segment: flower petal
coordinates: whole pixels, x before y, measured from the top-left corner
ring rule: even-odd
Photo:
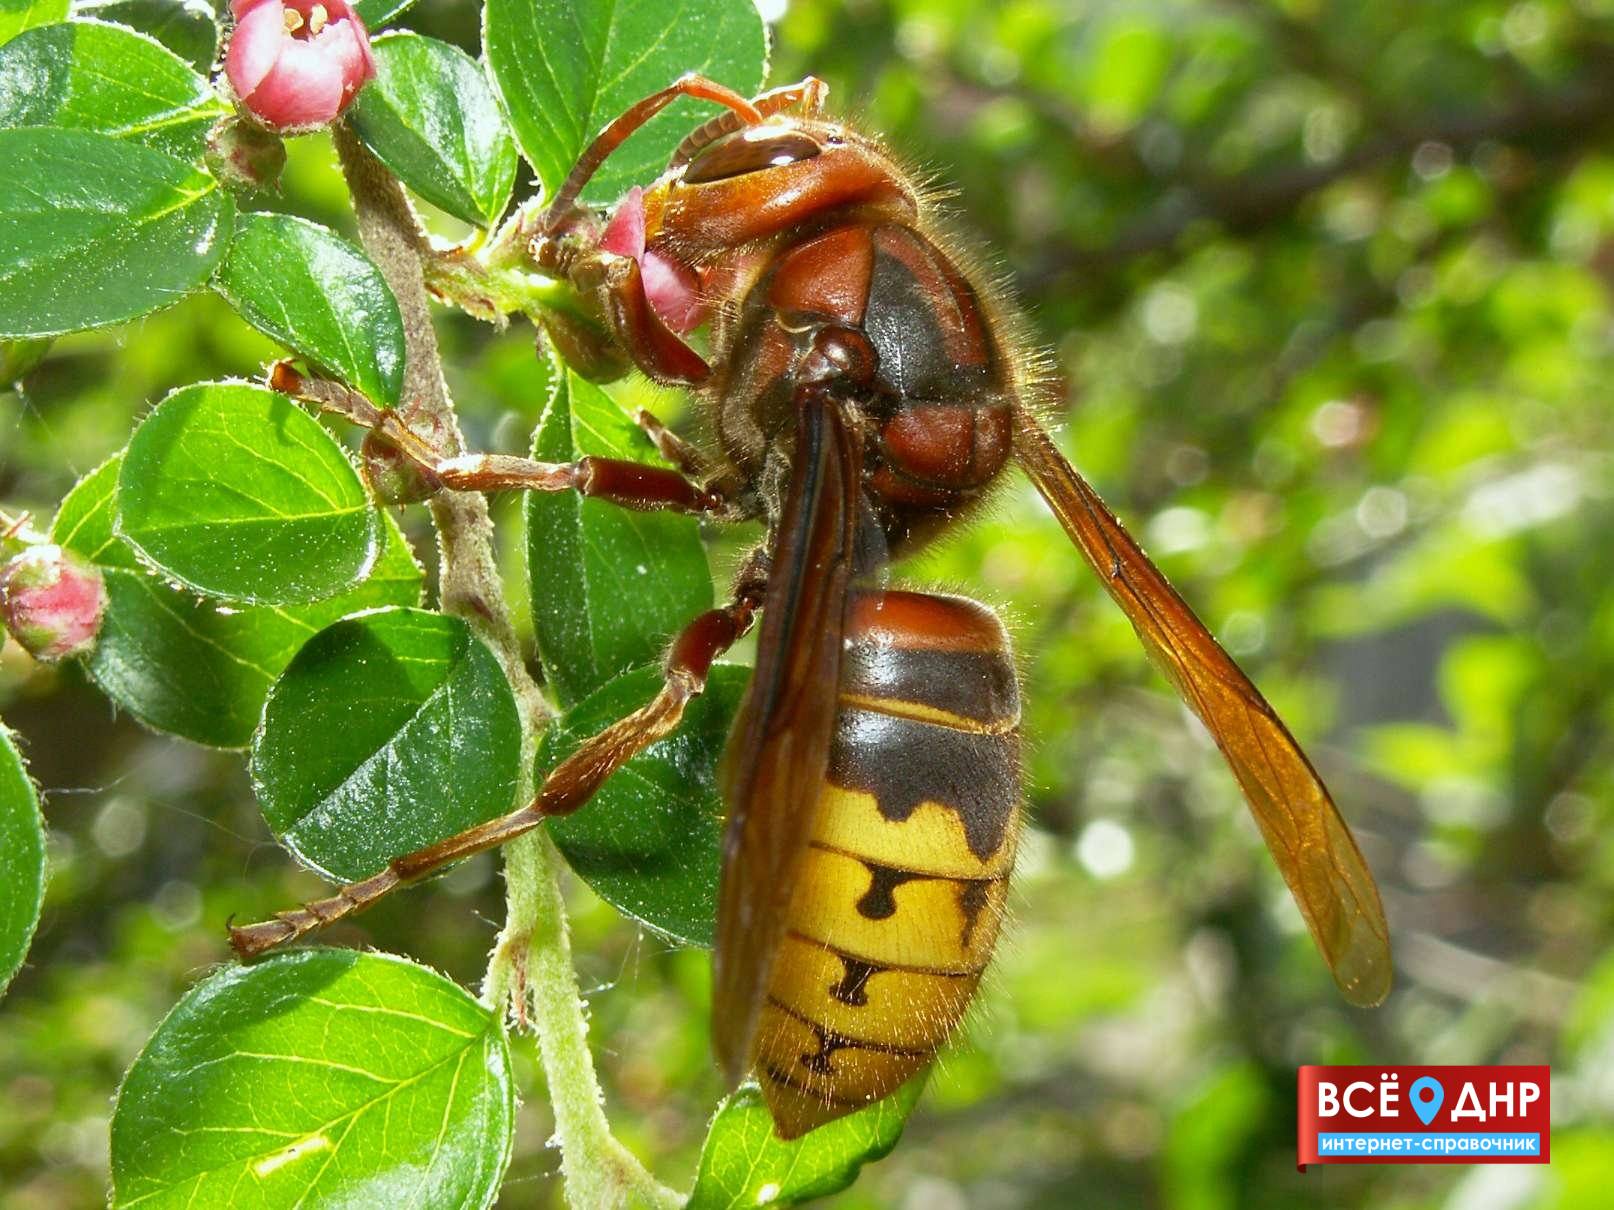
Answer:
[[[360,23],[350,19],[328,24],[313,41],[314,45],[341,65],[344,99],[349,98],[374,75],[374,67],[368,44]]]
[[[316,43],[287,39],[283,50],[273,69],[251,95],[242,99],[249,110],[270,124],[279,128],[310,127],[328,123],[338,115],[344,105],[342,64],[334,57],[324,54]]]
[[[361,86],[376,76],[377,70],[366,28],[358,16],[354,14],[344,19],[352,29],[362,55],[363,63],[362,75],[357,79],[357,85]]]
[[[684,336],[706,319],[707,307],[700,294],[698,278],[693,270],[651,249],[641,259],[641,273],[646,296],[656,313],[673,332]]]
[[[237,0],[239,18],[230,42],[226,58],[226,69],[229,80],[238,97],[245,98],[255,90],[274,66],[284,46],[290,42],[284,26],[284,7],[279,0]]]
[[[645,250],[645,219],[642,187],[634,186],[620,201],[609,222],[601,239],[600,246],[603,250],[641,261]]]

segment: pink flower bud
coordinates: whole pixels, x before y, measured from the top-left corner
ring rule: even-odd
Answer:
[[[0,569],[0,620],[25,649],[42,661],[53,662],[88,652],[93,647],[107,602],[104,581],[98,569],[77,555],[53,544],[30,547]]]
[[[387,505],[418,503],[432,498],[442,490],[442,481],[432,469],[406,454],[391,440],[372,429],[365,437],[361,449],[361,460],[364,473],[378,502]],[[415,402],[405,405],[399,413],[398,419],[430,450],[439,451],[451,444],[452,436],[447,422]]]
[[[371,431],[363,440],[361,451],[362,470],[376,500],[383,505],[399,505],[423,502],[437,495],[442,489],[442,481],[432,470],[410,459],[385,437]]]
[[[642,187],[634,187],[619,204],[604,232],[600,245],[602,249],[639,261],[645,294],[653,309],[670,330],[680,335],[688,334],[706,318],[707,307],[700,295],[698,277],[691,268],[655,250],[647,250]]]
[[[215,177],[238,189],[266,189],[276,186],[286,161],[285,145],[279,136],[258,124],[231,113],[218,121],[208,134],[205,149],[206,162]]]
[[[226,73],[243,107],[266,125],[283,133],[312,129],[331,123],[346,107],[361,86],[376,74],[365,27],[346,0],[231,0],[237,23],[226,55]]]

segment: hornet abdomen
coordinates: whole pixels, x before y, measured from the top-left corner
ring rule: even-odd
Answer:
[[[839,688],[839,716],[813,838],[794,891],[787,935],[776,957],[758,1032],[757,1071],[780,1134],[792,1138],[891,1093],[927,1064],[960,1020],[988,963],[999,929],[1014,855],[1019,798],[1019,693],[1008,638],[997,618],[982,605],[962,598],[903,592],[862,592],[851,598]]]

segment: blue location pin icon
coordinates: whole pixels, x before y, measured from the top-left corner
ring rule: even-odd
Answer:
[[[1429,1125],[1441,1107],[1444,1097],[1443,1087],[1437,1079],[1425,1076],[1415,1081],[1408,1090],[1408,1099],[1413,1110],[1425,1126]]]

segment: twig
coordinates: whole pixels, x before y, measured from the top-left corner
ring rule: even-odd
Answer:
[[[542,829],[506,846],[507,919],[492,953],[484,982],[483,999],[498,1012],[529,1019],[537,1037],[561,1150],[561,1167],[569,1202],[578,1207],[678,1206],[682,1198],[657,1182],[611,1133],[587,1040],[587,1026],[571,953],[557,854]],[[403,396],[435,430],[446,455],[464,454],[466,448],[444,377],[424,279],[431,251],[400,185],[344,125],[334,131],[339,160],[354,200],[360,238],[398,300],[407,341]],[[535,738],[552,713],[523,662],[495,559],[493,526],[483,495],[443,491],[430,502],[440,547],[440,605],[444,611],[464,618],[496,654],[514,691],[522,717],[524,738],[516,802],[531,797]]]

